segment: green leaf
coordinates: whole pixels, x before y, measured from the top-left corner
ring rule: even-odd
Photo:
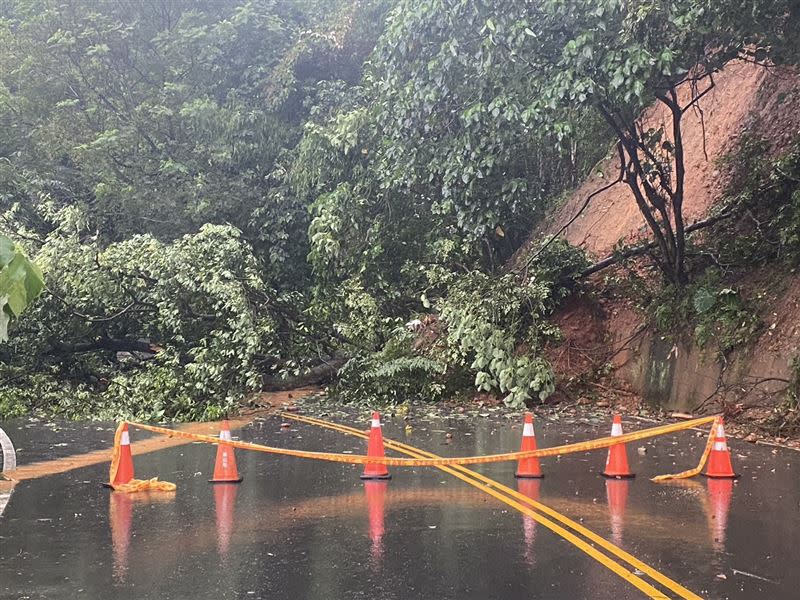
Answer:
[[[29,304],[41,293],[44,288],[44,278],[41,270],[34,262],[26,261],[26,265],[27,271],[25,279],[25,284],[27,296],[27,300]]]
[[[0,274],[0,292],[7,298],[7,306],[13,316],[19,316],[27,304],[27,293],[24,282],[26,271],[23,264],[24,258],[18,254],[11,262]]]
[[[716,296],[711,291],[704,287],[700,287],[695,294],[693,301],[695,311],[699,314],[703,314],[712,308],[716,301]]]
[[[15,246],[12,240],[0,234],[0,269],[2,269],[12,261],[16,254]]]
[[[12,316],[19,316],[22,312],[41,291],[43,287],[43,282],[41,271],[31,263],[21,254],[17,254],[14,258],[0,273],[0,292],[6,300],[6,304]]]

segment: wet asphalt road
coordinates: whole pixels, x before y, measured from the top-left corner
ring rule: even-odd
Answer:
[[[107,464],[18,483],[0,520],[0,599],[140,598],[179,599],[289,598],[306,599],[356,598],[415,599],[643,598],[643,594],[571,544],[506,505],[434,468],[394,469],[392,482],[361,482],[358,467],[236,451],[243,484],[209,486],[215,448],[194,443],[134,458],[137,477],[156,476],[178,484],[176,494],[112,494],[98,486],[107,476]],[[603,451],[542,460],[545,480],[514,482],[512,464],[502,463],[475,468],[571,517],[703,597],[796,599],[800,585],[795,552],[800,545],[800,454],[732,441],[734,466],[743,476],[736,482],[697,479],[677,485],[656,485],[646,478],[695,466],[706,439],[691,431],[631,445],[627,453],[638,478],[630,481],[607,481],[598,475],[604,460]],[[456,417],[416,419],[410,432],[399,419],[384,422],[384,435],[446,456],[495,453],[519,448],[520,419],[484,418],[473,420]],[[20,464],[109,446],[114,433],[112,424],[50,424],[2,423],[19,449]],[[304,449],[364,453],[365,441],[298,423],[283,429],[279,418],[269,418],[233,434],[244,440]],[[608,423],[537,422],[539,447],[607,435]],[[362,428],[368,423],[364,413],[337,414],[330,419]],[[649,425],[625,421],[626,432]],[[148,436],[135,430],[134,441]]]

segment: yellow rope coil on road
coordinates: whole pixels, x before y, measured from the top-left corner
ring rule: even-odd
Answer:
[[[125,484],[120,484],[111,486],[114,491],[127,493],[148,492],[152,491],[163,492],[175,492],[177,485],[173,483],[160,480],[156,477],[146,480],[134,479]]]
[[[151,491],[172,492],[176,490],[176,484],[170,482],[160,481],[157,477],[146,480],[133,479],[124,484],[113,485],[119,465],[120,455],[120,444],[124,422],[118,426],[115,434],[114,445],[109,472],[109,480],[108,487],[110,487],[115,491],[127,493],[134,493],[146,491]]]
[[[445,458],[405,458],[387,457],[381,458],[379,462],[388,466],[413,467],[445,466],[481,464],[519,460],[524,458],[557,456],[606,448],[618,444],[636,441],[685,430],[716,421],[718,417],[710,416],[679,423],[664,425],[618,436],[610,436],[597,439],[530,451],[477,456]],[[241,449],[294,457],[352,464],[364,464],[378,462],[373,456],[310,451],[276,447],[234,440],[222,440],[216,437],[173,430],[163,427],[132,422],[127,422],[130,426],[160,434],[213,444],[222,444]],[[110,481],[114,480],[118,463],[119,446],[123,421],[117,431],[111,466]],[[701,464],[696,469],[675,475],[663,476],[659,480],[692,476],[701,470],[711,446],[709,442]],[[712,427],[712,435],[716,427]]]

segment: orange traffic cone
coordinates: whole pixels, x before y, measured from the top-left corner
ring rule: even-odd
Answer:
[[[208,482],[213,483],[238,483],[244,479],[239,476],[233,447],[225,444],[218,444],[213,478]],[[227,418],[223,423],[218,439],[230,441],[232,439]]]
[[[730,507],[733,491],[734,482],[732,478],[710,478],[707,480],[709,503],[708,517],[709,525],[709,531],[711,538],[712,546],[716,552],[722,553],[725,549],[726,532]]]
[[[523,458],[518,461],[518,466],[515,475],[516,478],[541,478],[545,475],[542,474],[538,457],[533,457],[529,458]],[[537,448],[532,415],[526,412],[524,419],[523,433],[520,451],[523,452],[536,450]]]
[[[612,541],[618,545],[622,544],[623,530],[628,492],[629,481],[617,480],[608,479],[606,483],[607,500],[609,511],[611,526]]]
[[[716,426],[715,439],[709,457],[707,465],[707,469],[704,475],[711,478],[737,478],[738,476],[733,470],[731,461],[730,452],[727,446],[725,433],[722,419],[721,418]]]
[[[117,470],[110,484],[105,485],[112,488],[118,485],[126,484],[134,478],[134,468],[131,449],[128,424],[124,422],[120,439],[119,456],[119,461]]]
[[[221,484],[214,486],[214,493],[216,525],[218,553],[223,560],[227,559],[231,539],[234,525],[234,515],[235,503],[238,490],[238,486]]]
[[[109,522],[111,530],[113,557],[113,578],[120,583],[124,583],[128,569],[128,560],[131,535],[133,512],[133,498],[129,493],[110,493],[109,502]]]
[[[609,449],[605,469],[602,473],[603,476],[617,479],[626,478],[631,478],[636,475],[630,471],[628,463],[626,449],[624,443],[612,445]],[[623,435],[621,420],[621,416],[617,413],[613,418],[611,436],[615,437]]]
[[[365,481],[364,486],[368,508],[369,526],[369,535],[372,543],[371,552],[371,556],[374,566],[380,566],[384,553],[383,537],[385,532],[385,495],[389,484],[385,481]]]
[[[378,412],[373,412],[368,447],[368,457],[383,458],[385,457],[381,428],[380,416]],[[376,461],[376,463],[366,463],[361,479],[390,479],[391,477],[385,464]]]

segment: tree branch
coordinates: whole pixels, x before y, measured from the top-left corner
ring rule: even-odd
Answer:
[[[644,255],[658,246],[655,241],[651,241],[622,251],[611,255],[591,265],[579,274],[579,277],[584,278],[631,257]],[[695,222],[686,227],[685,232],[687,234],[709,227],[732,216],[738,212],[732,207],[724,210],[718,214]]]
[[[86,342],[74,343],[58,342],[53,344],[53,348],[47,355],[61,355],[91,352],[101,350],[117,352],[135,352],[156,354],[162,350],[160,346],[153,343],[130,339],[121,339],[105,337],[99,337],[92,341]]]

